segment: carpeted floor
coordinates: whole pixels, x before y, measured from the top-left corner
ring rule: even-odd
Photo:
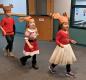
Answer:
[[[21,66],[21,64],[20,64],[18,59],[22,56],[23,56],[22,49],[23,51],[24,40],[22,35],[16,35],[15,38],[14,42],[14,46],[13,50],[14,54],[18,57],[16,58],[11,58],[3,56],[3,48],[5,47],[6,43],[5,39],[0,36],[0,80],[85,80],[86,78],[86,47],[74,45],[72,45],[74,51],[76,55],[78,60],[77,59],[77,63],[73,64],[72,67],[72,71],[75,73],[76,77],[74,78],[71,77],[71,78],[66,77],[65,74],[65,66],[57,66],[56,69],[56,73],[54,74],[49,73],[48,68],[49,64],[48,61],[56,45],[55,46],[55,42],[41,41],[37,42],[39,43],[40,50],[40,54],[37,57],[37,61],[39,62],[37,62],[39,66],[39,70],[36,70],[32,69],[31,64],[31,59],[29,60],[28,61],[26,66]]]

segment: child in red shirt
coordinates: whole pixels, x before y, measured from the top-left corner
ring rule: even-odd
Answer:
[[[9,13],[5,13],[5,17],[1,20],[1,29],[3,33],[3,34],[5,37],[8,44],[7,45],[4,50],[5,51],[4,55],[7,56],[14,56],[12,52],[13,44],[15,31],[15,24],[14,19],[10,17],[12,15]]]
[[[69,38],[69,31],[68,33],[69,26],[68,22],[64,22],[62,23],[61,24],[61,25],[59,29],[61,29],[57,32],[56,39],[56,43],[57,45],[49,61],[51,65],[50,64],[49,69],[53,74],[55,72],[54,67],[55,69],[55,66],[59,64],[62,65],[66,65],[66,75],[69,76],[74,76],[74,75],[71,71],[71,64],[74,64],[72,63],[76,61],[76,58],[73,51],[71,46],[70,43],[74,43],[75,45],[76,41]]]

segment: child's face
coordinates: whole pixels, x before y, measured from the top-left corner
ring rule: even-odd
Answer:
[[[35,28],[35,23],[34,19],[31,19],[29,23],[29,27],[31,28]]]
[[[68,23],[64,23],[62,29],[66,31],[70,30],[69,29],[69,24]]]
[[[6,16],[10,17],[11,15],[11,13],[6,13]]]

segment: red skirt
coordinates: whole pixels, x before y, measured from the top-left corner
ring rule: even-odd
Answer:
[[[32,49],[28,47],[30,46],[27,45],[27,43],[25,43],[23,53],[26,55],[30,55],[39,54],[39,50],[37,41],[35,40],[31,41],[29,41],[33,47]]]

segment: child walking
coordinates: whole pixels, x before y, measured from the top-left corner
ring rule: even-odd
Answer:
[[[29,16],[30,17],[20,18],[20,20],[25,20],[27,23],[28,21],[27,26],[25,33],[25,39],[24,37],[25,41],[24,50],[23,49],[24,56],[20,58],[20,61],[22,65],[26,65],[27,60],[32,57],[32,66],[34,69],[38,69],[36,58],[36,55],[40,53],[39,52],[37,41],[38,32],[36,27],[34,19]]]
[[[7,44],[4,50],[4,56],[8,56],[15,57],[13,53],[13,45],[15,33],[15,22],[13,18],[11,17],[11,13],[6,13],[8,12],[4,13],[5,15],[5,16],[1,21],[1,27],[0,27],[3,33],[3,36],[6,38]]]
[[[73,64],[76,60],[76,58],[70,44],[71,43],[75,44],[76,42],[76,41],[69,38],[69,31],[68,33],[69,26],[68,22],[64,21],[65,22],[61,23],[61,25],[58,32],[57,31],[56,39],[56,43],[57,45],[49,61],[51,65],[49,67],[50,72],[54,73],[55,72],[54,67],[55,69],[55,66],[60,64],[61,65],[66,65],[66,75],[69,76],[74,76],[74,75],[71,71],[71,64]]]

